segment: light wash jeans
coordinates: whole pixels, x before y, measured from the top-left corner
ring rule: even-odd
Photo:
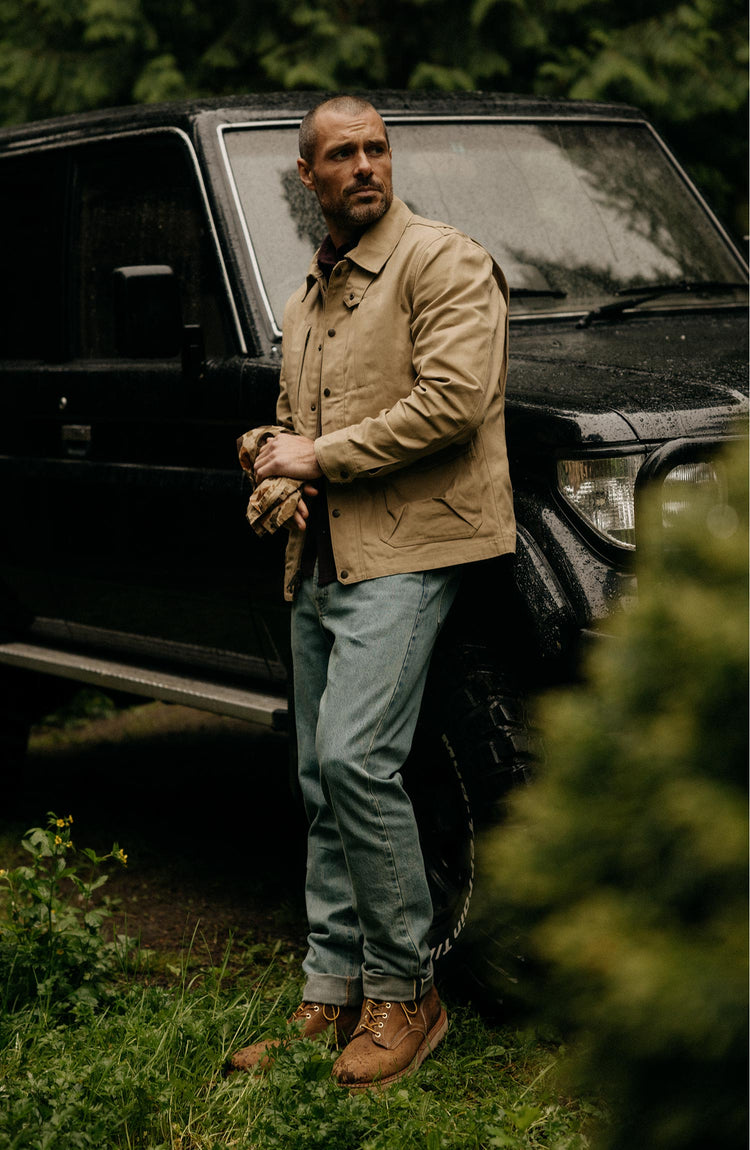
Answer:
[[[300,784],[309,824],[306,897],[309,924],[308,951],[302,967],[306,976],[304,1000],[353,1006],[366,997],[404,1001],[420,998],[433,984],[427,933],[432,920],[432,908],[412,805],[403,788],[400,771],[411,745],[433,646],[458,589],[460,569],[454,568],[383,577],[347,586],[334,583],[318,588],[316,575],[303,581],[292,611],[292,644]]]

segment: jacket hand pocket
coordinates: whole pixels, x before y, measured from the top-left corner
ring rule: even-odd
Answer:
[[[470,538],[475,535],[482,523],[482,509],[466,497],[466,484],[455,479],[444,494],[426,498],[404,499],[406,483],[386,487],[383,493],[383,507],[380,536],[383,541],[394,547],[400,547]],[[477,492],[472,493],[475,501]]]

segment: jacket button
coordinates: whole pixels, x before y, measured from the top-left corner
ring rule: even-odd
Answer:
[[[312,403],[310,407],[310,409],[311,411],[315,411],[317,406],[315,403]]]
[[[327,333],[329,337],[333,337],[336,333],[335,329],[331,328],[330,330],[329,328]]]
[[[332,510],[332,516],[335,518],[339,518],[341,513],[340,510],[336,508]]]
[[[342,579],[346,579],[350,576],[348,570],[342,570],[340,573],[340,578]]]
[[[329,388],[324,388],[323,393],[324,397],[330,397],[331,392]]]

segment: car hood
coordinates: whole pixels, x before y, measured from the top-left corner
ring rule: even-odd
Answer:
[[[595,323],[586,328],[576,328],[574,320],[511,325],[510,362],[507,389],[507,424],[510,449],[523,451],[574,444],[614,444],[643,441],[660,441],[688,435],[722,434],[730,430],[747,412],[748,329],[745,312],[717,310],[709,314],[667,313],[618,319],[617,323]]]

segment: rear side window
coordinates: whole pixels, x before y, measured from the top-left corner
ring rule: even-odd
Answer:
[[[58,358],[61,353],[62,329],[62,257],[64,202],[63,166],[59,158],[49,154],[0,160],[0,247],[2,271],[0,278],[0,356],[5,359],[46,360]]]
[[[74,167],[73,258],[72,296],[74,303],[76,354],[86,358],[110,358],[116,356],[113,270],[121,266],[170,265],[176,274],[180,288],[183,323],[201,325],[208,355],[218,357],[231,352],[232,337],[226,314],[226,300],[217,255],[194,170],[181,140],[167,134],[101,145],[91,145],[78,151]]]

